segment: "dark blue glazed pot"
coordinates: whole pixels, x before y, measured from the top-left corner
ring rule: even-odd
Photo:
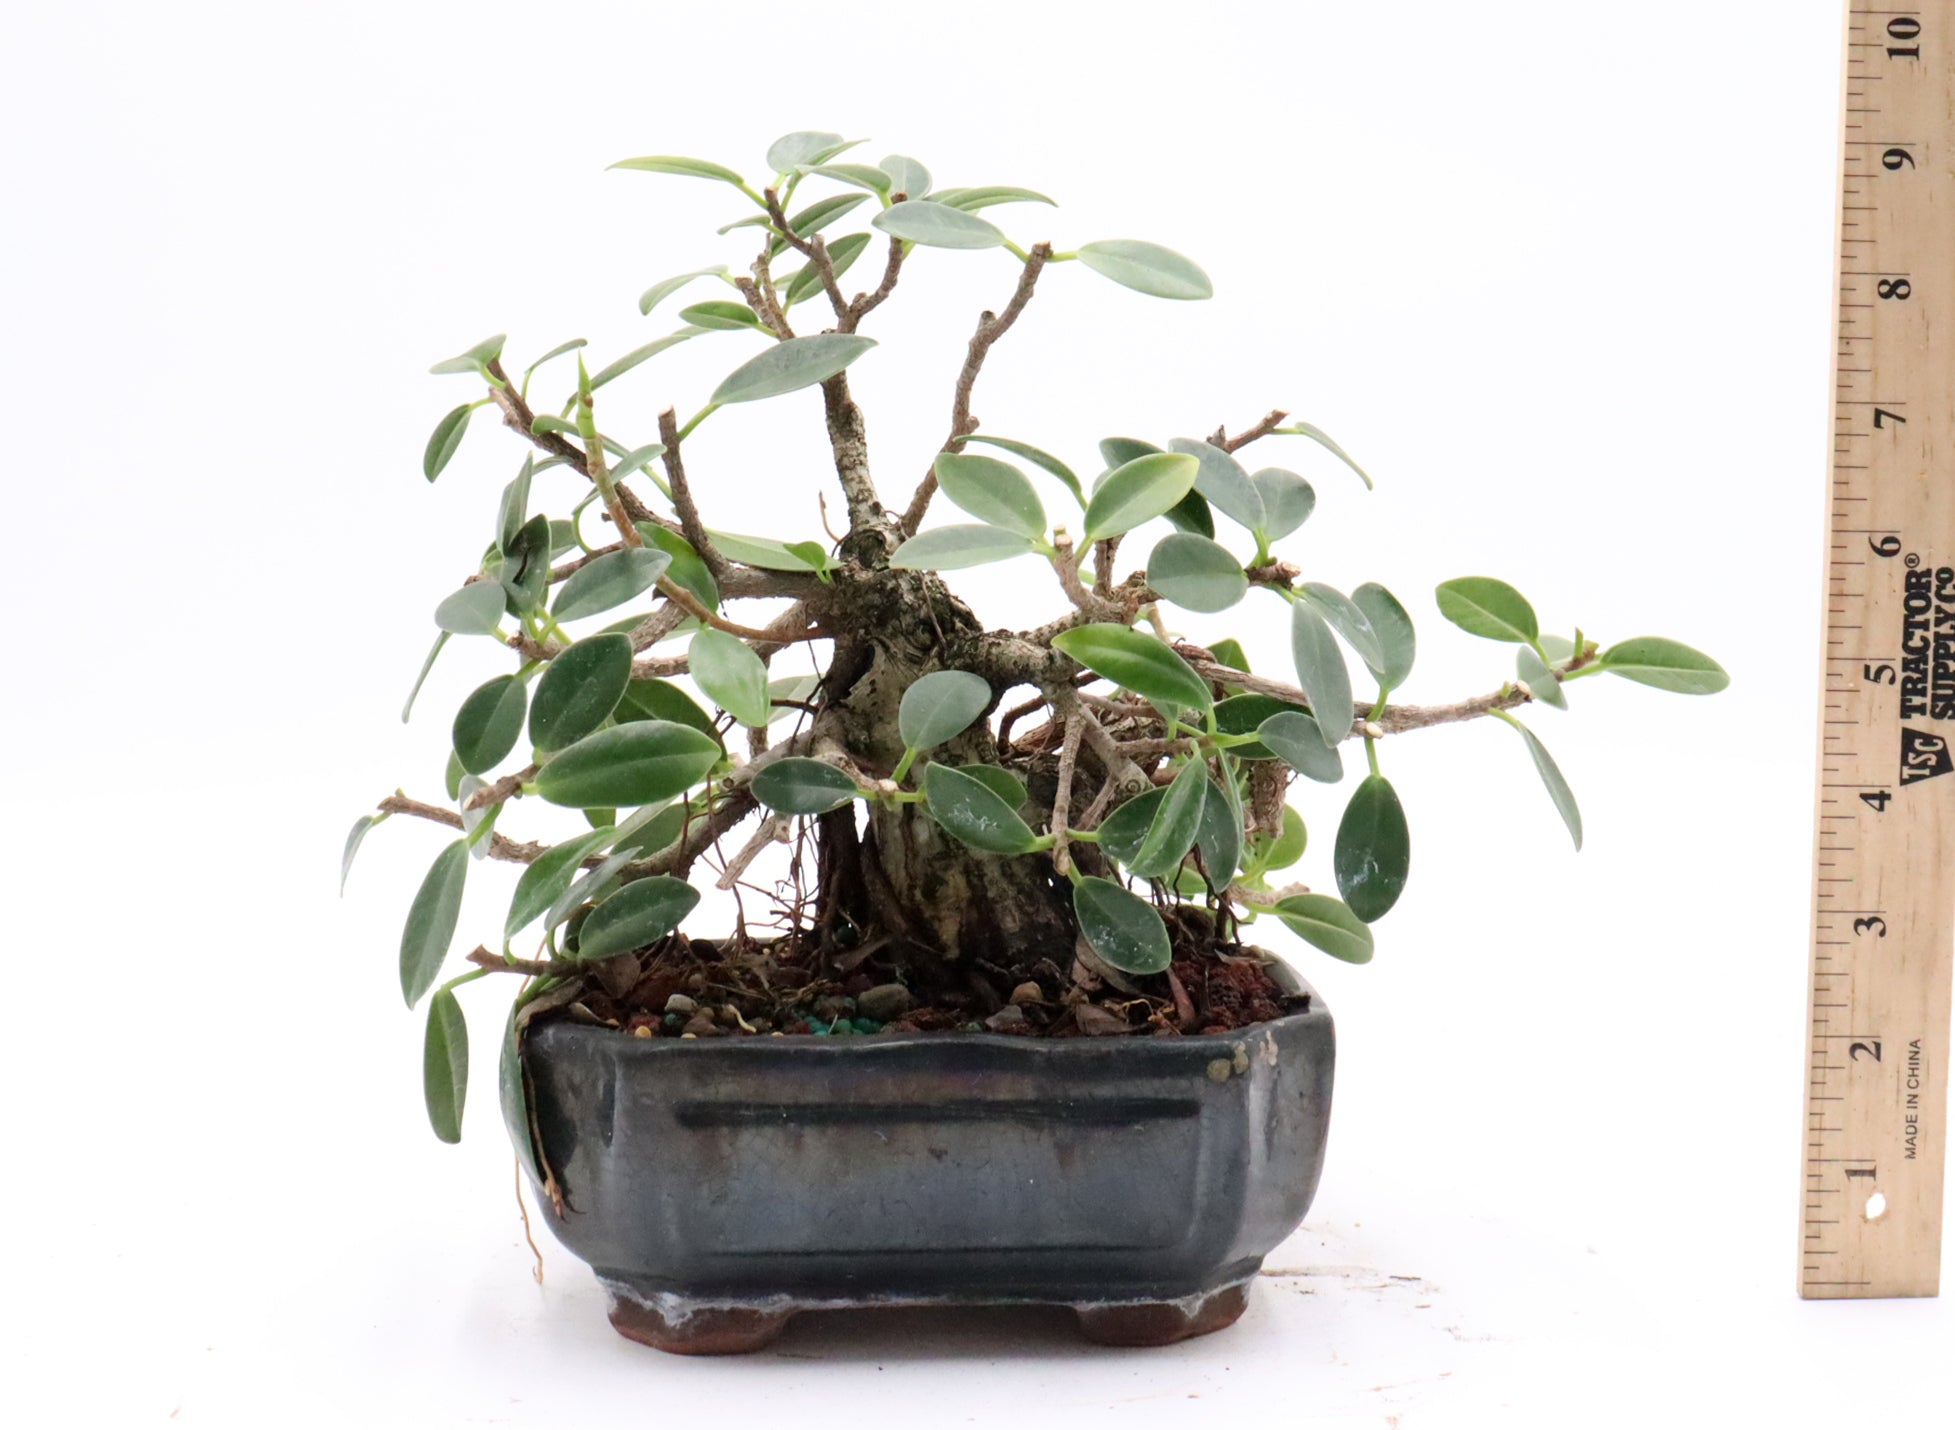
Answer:
[[[1323,1003],[1311,993],[1308,1010],[1224,1035],[1054,1039],[946,1033],[685,1040],[632,1038],[612,1029],[556,1020],[531,1027],[522,1043],[535,1129],[565,1205],[545,1213],[560,1241],[593,1267],[612,1298],[611,1321],[626,1336],[675,1352],[718,1353],[758,1349],[801,1309],[894,1304],[1046,1303],[1073,1306],[1088,1337],[1117,1344],[1160,1344],[1224,1327],[1239,1317],[1262,1258],[1303,1220],[1320,1177],[1331,1102],[1335,1031]]]

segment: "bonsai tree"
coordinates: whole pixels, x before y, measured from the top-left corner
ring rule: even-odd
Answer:
[[[1684,694],[1714,693],[1728,678],[1714,660],[1670,639],[1550,635],[1515,587],[1483,575],[1443,581],[1438,612],[1468,634],[1512,648],[1512,674],[1489,693],[1436,707],[1392,703],[1414,665],[1414,622],[1382,585],[1334,590],[1279,551],[1313,513],[1309,481],[1247,455],[1301,437],[1371,481],[1327,434],[1276,410],[1235,431],[1100,440],[1098,472],[1068,464],[1080,435],[988,431],[973,410],[980,373],[1042,287],[1082,269],[1155,299],[1207,299],[1210,281],[1188,258],[1148,242],[1015,243],[998,213],[1049,215],[1046,196],[1011,186],[939,187],[921,162],[895,154],[868,165],[837,134],[793,133],[770,147],[759,186],[711,161],[652,155],[613,167],[725,185],[746,268],[706,267],[653,284],[638,300],[648,316],[692,289],[677,328],[593,370],[574,340],[515,370],[498,335],[432,368],[476,389],[434,426],[422,475],[436,481],[485,411],[513,432],[521,465],[485,514],[488,543],[435,610],[430,667],[452,640],[501,666],[454,712],[445,804],[395,794],[353,827],[346,864],[374,823],[403,813],[455,828],[413,899],[400,946],[400,985],[410,1007],[429,995],[425,1096],[436,1133],[459,1137],[468,1055],[457,986],[502,970],[528,980],[504,1031],[502,1091],[518,1147],[530,1145],[517,1040],[527,1018],[553,1009],[645,1036],[838,1035],[901,1028],[1099,1035],[1192,1033],[1278,1015],[1297,988],[1245,943],[1252,923],[1273,920],[1332,957],[1362,963],[1408,880],[1411,841],[1380,747],[1417,728],[1484,717],[1512,727],[1579,849],[1581,815],[1552,757],[1515,711],[1536,701],[1566,708],[1566,685],[1601,674]],[[853,363],[884,361],[871,334],[878,310],[937,263],[971,261],[999,266],[1001,307],[980,315],[948,388],[950,420],[939,450],[881,462],[848,379]],[[753,516],[704,509],[686,461],[700,424],[816,388],[834,468],[836,526],[742,535]],[[725,343],[727,376],[690,416],[615,399],[613,383],[676,344]],[[695,941],[679,931],[707,878],[733,889],[776,843],[791,846],[768,928]],[[1033,630],[992,629],[953,591],[949,572],[1010,560],[1051,581],[1053,617]],[[1335,824],[1332,892],[1284,881],[1305,849],[1306,816],[1289,802],[1298,775],[1328,795],[1350,757],[1366,766]],[[440,987],[472,861],[521,864],[503,927]],[[1288,605],[1292,648],[1274,663],[1219,635],[1182,638],[1180,626],[1256,598]],[[583,811],[589,830],[549,845],[517,839],[510,809],[537,801]],[[770,662],[797,645],[817,650],[818,677],[770,680]]]

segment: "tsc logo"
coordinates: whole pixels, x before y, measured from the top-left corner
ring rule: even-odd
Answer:
[[[1938,734],[1902,727],[1899,780],[1905,786],[1948,773],[1955,765],[1947,739]]]

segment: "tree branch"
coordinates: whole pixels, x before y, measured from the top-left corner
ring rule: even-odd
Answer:
[[[1210,439],[1211,444],[1226,452],[1232,453],[1270,433],[1289,415],[1284,410],[1272,410],[1259,421],[1239,435],[1233,438],[1228,437],[1224,428],[1218,427]]]
[[[408,815],[444,825],[459,831],[465,828],[463,820],[455,811],[444,807],[427,804],[397,793],[380,801],[376,807],[385,813]],[[489,857],[510,862],[531,864],[551,847],[535,842],[519,843],[492,831],[490,837]]]
[[[1050,244],[1042,241],[1030,249],[1014,293],[1002,313],[984,312],[967,347],[966,358],[955,385],[950,433],[939,451],[952,451],[979,426],[969,410],[975,382],[991,347],[1010,329],[1031,298],[1036,282],[1052,252]],[[938,486],[933,464],[914,493],[901,521],[904,535],[914,535]]]
[[[496,382],[490,385],[490,395],[503,414],[505,424],[521,433],[527,441],[552,455],[572,464],[581,472],[589,473],[589,460],[585,451],[555,432],[538,433],[533,430],[534,413],[508,377],[498,359],[489,363],[487,369]],[[621,503],[631,520],[652,519],[652,513],[627,489],[620,489]]]
[[[1496,710],[1507,710],[1531,702],[1532,696],[1520,686],[1511,683],[1489,694],[1441,706],[1387,705],[1378,718],[1372,720],[1372,706],[1361,703],[1353,705],[1356,722],[1351,733],[1357,736],[1376,737],[1483,717]],[[1309,697],[1298,687],[1224,666],[1207,657],[1205,649],[1178,642],[1176,649],[1204,679],[1309,707]]]
[[[849,305],[839,287],[826,247],[818,235],[811,242],[799,236],[792,228],[774,189],[768,188],[763,193],[768,212],[781,237],[814,264],[838,320],[847,320]]]
[[[680,433],[675,410],[668,406],[658,416],[660,441],[664,448],[662,458],[682,534],[717,581],[729,568],[728,559],[720,552],[704,526],[689,486],[680,449]]]
[[[864,317],[885,301],[889,297],[897,283],[905,252],[903,240],[892,236],[889,243],[885,269],[878,287],[871,292],[859,294],[850,302],[847,314],[842,319],[839,331],[854,332]]]

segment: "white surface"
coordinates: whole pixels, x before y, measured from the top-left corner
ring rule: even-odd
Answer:
[[[11,15],[1,96],[11,572],[4,829],[15,1008],[0,1048],[9,1096],[7,1403],[23,1425],[409,1426],[883,1417],[926,1423],[1491,1425],[1947,1423],[1951,1316],[1943,1302],[1803,1306],[1792,1297],[1838,39],[1833,0],[1476,7],[1385,5],[853,7],[56,5]],[[1723,658],[1734,688],[1698,704],[1603,680],[1533,718],[1583,800],[1590,842],[1575,858],[1508,731],[1455,727],[1386,750],[1419,845],[1413,884],[1368,969],[1303,961],[1338,1013],[1342,1047],[1331,1161],[1313,1218],[1234,1332],[1162,1353],[1091,1352],[1053,1321],[929,1315],[820,1320],[748,1362],[681,1363],[616,1339],[586,1273],[553,1247],[540,1291],[518,1242],[485,1042],[500,994],[466,989],[479,1044],[468,1139],[453,1151],[427,1137],[418,1105],[419,1025],[395,1001],[397,920],[439,836],[397,820],[373,836],[340,904],[333,869],[351,815],[395,786],[438,791],[447,710],[488,668],[450,653],[405,731],[393,715],[431,634],[425,613],[470,565],[515,449],[483,422],[432,492],[417,472],[425,432],[461,391],[425,366],[499,328],[527,355],[581,332],[610,355],[658,333],[632,301],[649,281],[725,257],[709,230],[738,211],[716,187],[602,169],[634,152],[696,153],[752,168],[775,133],[833,126],[925,159],[945,182],[1022,182],[1060,197],[1060,211],[999,210],[1021,239],[1143,235],[1195,255],[1217,282],[1211,305],[1157,305],[1069,266],[1052,273],[978,389],[985,426],[1083,456],[1101,434],[1238,427],[1279,402],[1338,435],[1380,478],[1373,496],[1297,446],[1271,453],[1318,483],[1319,513],[1284,549],[1340,587],[1379,578],[1408,598],[1424,642],[1408,699],[1449,699],[1498,685],[1506,655],[1441,625],[1426,593],[1438,578],[1483,570],[1521,585],[1555,628],[1676,635]],[[887,492],[904,496],[939,438],[963,335],[1012,277],[997,255],[933,254],[914,264],[857,376]],[[808,403],[782,402],[709,422],[688,460],[711,518],[789,538],[810,534],[823,465]],[[618,383],[623,427],[696,403],[745,350],[736,338],[697,342]],[[1053,602],[1030,566],[959,583],[996,624],[1043,619]],[[507,883],[476,879],[463,932],[493,928]],[[1282,640],[1265,618],[1259,662],[1282,669]]]

